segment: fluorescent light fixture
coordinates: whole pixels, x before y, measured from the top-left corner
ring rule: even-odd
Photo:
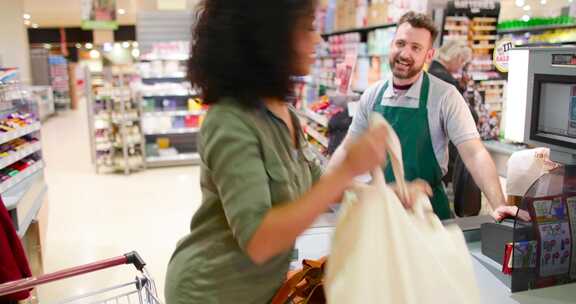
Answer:
[[[130,47],[130,43],[126,41],[122,43],[122,47],[125,48],[129,48]]]
[[[99,59],[100,57],[100,52],[97,50],[91,50],[89,53],[90,58],[93,59]]]
[[[78,50],[79,49],[82,47],[82,44],[78,43],[76,43],[75,46]]]
[[[525,4],[525,0],[516,0],[515,3],[517,7],[523,7]]]
[[[529,5],[527,5],[523,7],[524,11],[530,11],[531,10],[531,6]]]
[[[111,52],[113,49],[113,44],[111,43],[104,43],[103,48],[104,51],[107,52]]]
[[[119,15],[123,15],[126,14],[126,10],[121,8],[120,7],[117,11],[117,12]]]
[[[39,25],[35,23],[34,23],[30,26],[33,26],[31,27],[35,29],[39,28]]]
[[[32,19],[31,18],[31,15],[26,13],[24,14],[23,15],[23,19],[28,20]]]
[[[91,43],[86,43],[85,46],[85,48],[90,49],[94,48],[93,47],[93,44]]]
[[[526,22],[530,21],[531,17],[528,15],[524,15],[522,18],[523,21]]]

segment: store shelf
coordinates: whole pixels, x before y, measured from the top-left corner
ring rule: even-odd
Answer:
[[[28,156],[41,150],[41,143],[39,142],[35,142],[37,143],[29,144],[24,148],[19,151],[10,153],[10,155],[6,157],[0,158],[0,169],[3,169],[12,164]]]
[[[329,121],[329,120],[326,116],[319,114],[318,114],[313,111],[309,109],[306,109],[304,113],[306,117],[315,122],[325,127],[328,127]]]
[[[142,62],[159,61],[188,61],[189,57],[188,55],[182,55],[184,56],[165,57],[148,57],[138,59]]]
[[[317,141],[322,145],[327,148],[329,144],[329,141],[327,137],[321,134],[317,131],[311,127],[308,126],[306,129],[306,133]]]
[[[38,122],[31,125],[24,127],[17,128],[16,130],[0,134],[0,144],[3,144],[26,135],[39,131],[41,128],[41,124]]]
[[[154,98],[155,99],[168,99],[187,98],[199,96],[197,94],[193,93],[192,94],[178,95],[142,95],[142,98],[146,98],[150,99]]]
[[[5,181],[0,184],[0,193],[3,193],[23,181],[29,178],[37,172],[43,169],[44,163],[43,165],[43,161],[39,161],[37,162],[16,175]]]
[[[493,44],[476,44],[478,45],[473,45],[472,48],[475,49],[494,49],[495,47],[495,45]]]
[[[533,32],[550,30],[563,29],[576,28],[576,24],[569,24],[567,25],[556,25],[538,26],[534,27],[518,28],[514,29],[498,30],[498,34],[518,33],[527,32]]]
[[[492,31],[497,29],[496,26],[482,25],[480,26],[472,26],[472,29],[475,31]]]
[[[192,134],[200,132],[200,128],[173,128],[175,129],[158,130],[154,131],[146,130],[144,132],[145,135],[160,135],[181,134]]]
[[[323,37],[337,36],[338,35],[353,33],[365,33],[376,30],[388,28],[397,26],[396,25],[396,23],[388,23],[390,24],[385,24],[377,26],[374,26],[362,28],[353,29],[338,31],[327,33],[322,34]]]
[[[200,155],[197,153],[185,153],[172,156],[149,156],[146,158],[146,162],[149,167],[177,166],[182,165],[192,165],[200,163]]]
[[[476,35],[472,37],[472,40],[497,40],[498,38],[498,36],[496,35]]]
[[[202,110],[194,111],[180,110],[182,111],[163,111],[149,112],[145,112],[141,115],[144,117],[156,117],[175,116],[187,116],[189,115],[194,116],[198,116],[206,114],[206,111]]]
[[[517,44],[514,46],[518,48],[523,47],[557,47],[567,45],[576,45],[576,41],[563,41],[561,42],[538,42],[519,44]]]
[[[183,77],[155,77],[153,78],[142,78],[142,82],[145,84],[168,83],[172,83],[185,82],[187,78]]]
[[[3,201],[7,209],[12,214],[19,237],[23,237],[31,223],[36,217],[43,203],[48,189],[45,180],[43,172],[38,171],[8,191],[2,194]]]
[[[445,26],[444,30],[451,31],[468,31],[469,27],[468,25],[464,25],[456,26],[458,25],[454,25],[450,26]]]

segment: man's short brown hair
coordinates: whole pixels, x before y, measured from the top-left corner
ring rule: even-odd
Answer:
[[[409,23],[412,27],[417,28],[422,28],[427,30],[430,32],[432,39],[433,44],[439,33],[439,32],[435,25],[433,21],[430,17],[426,15],[421,13],[417,13],[410,11],[402,16],[398,22],[398,27],[404,23]]]

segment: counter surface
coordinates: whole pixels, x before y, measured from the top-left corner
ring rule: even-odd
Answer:
[[[504,275],[501,271],[501,265],[482,255],[480,237],[480,225],[485,222],[494,221],[488,216],[481,216],[468,218],[444,221],[445,224],[458,224],[464,232],[472,259],[478,286],[480,290],[482,304],[576,304],[576,284],[571,284],[527,291],[512,294],[508,286],[512,276]],[[338,216],[333,213],[328,213],[321,216],[316,222],[311,229],[307,230],[296,242],[296,247],[299,253],[299,261],[294,261],[293,267],[300,267],[302,258],[316,259],[329,254],[331,239]]]

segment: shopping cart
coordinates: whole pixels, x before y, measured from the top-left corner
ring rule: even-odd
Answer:
[[[32,289],[40,285],[74,277],[126,264],[132,264],[139,272],[135,279],[128,283],[99,290],[78,296],[72,297],[58,302],[59,304],[70,303],[119,303],[160,304],[154,282],[146,270],[144,262],[136,252],[132,252],[121,256],[117,257],[48,274],[33,278],[29,278],[11,282],[0,285],[0,297],[6,295],[15,293],[21,291]]]

